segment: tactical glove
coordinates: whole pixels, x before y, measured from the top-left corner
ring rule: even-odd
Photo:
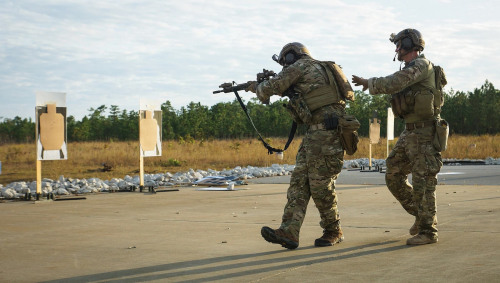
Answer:
[[[256,93],[257,83],[256,81],[247,81],[248,85],[245,89],[246,92],[250,91],[251,92]]]
[[[361,77],[355,76],[357,75],[352,75],[352,84],[353,82],[355,86],[363,86],[363,89],[361,90],[366,91],[364,90],[368,89],[368,80]]]

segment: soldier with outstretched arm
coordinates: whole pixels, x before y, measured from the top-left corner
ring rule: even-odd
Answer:
[[[446,146],[445,136],[441,135],[441,128],[448,125],[441,119],[440,114],[443,103],[442,87],[447,83],[441,68],[433,65],[422,53],[425,43],[420,32],[415,29],[405,29],[396,35],[392,34],[390,39],[396,46],[397,59],[404,63],[404,67],[393,74],[385,77],[375,77],[368,79],[353,75],[352,82],[357,86],[362,86],[364,91],[368,89],[371,95],[384,94],[390,94],[392,109],[395,115],[403,119],[406,125],[395,146],[390,153],[386,161],[387,168],[385,177],[388,188],[406,211],[415,217],[415,221],[409,232],[414,236],[406,241],[407,245],[416,245],[436,243],[438,239],[438,235],[436,211],[436,195],[437,175],[443,165],[441,156],[441,152]],[[408,181],[408,176],[412,173],[412,185]],[[441,138],[441,144],[435,140]]]

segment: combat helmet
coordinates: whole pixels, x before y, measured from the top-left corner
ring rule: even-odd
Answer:
[[[401,31],[397,34],[392,33],[389,40],[397,45],[400,44],[401,49],[410,50],[423,51],[425,46],[425,42],[421,34],[418,30],[409,28]]]
[[[308,50],[306,46],[301,43],[297,42],[293,42],[285,45],[282,49],[279,55],[280,56],[273,55],[273,59],[281,65],[283,66],[287,66],[292,64],[297,60],[303,56],[306,55],[310,57],[311,57],[311,55]]]

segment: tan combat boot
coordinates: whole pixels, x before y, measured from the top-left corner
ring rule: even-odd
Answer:
[[[408,238],[406,244],[409,245],[419,245],[430,244],[438,242],[438,240],[437,236],[430,236],[423,234],[419,234],[409,239]]]
[[[264,239],[270,243],[279,244],[283,247],[287,248],[288,249],[294,249],[298,247],[298,240],[295,239],[286,233],[281,229],[277,229],[275,230],[269,227],[265,226],[261,228],[261,234]]]
[[[332,246],[343,241],[343,238],[344,240],[342,229],[338,228],[334,230],[324,230],[323,233],[322,237],[319,238],[315,240],[315,246],[320,247]]]
[[[419,226],[418,228],[419,219],[417,215],[415,218],[415,221],[411,228],[409,230],[410,235],[414,236],[418,234],[419,232]],[[437,221],[435,219],[434,224],[435,225],[437,225]]]
[[[419,233],[419,229],[418,224],[419,220],[418,217],[415,217],[415,221],[411,228],[409,230],[410,235],[412,235],[413,236],[418,234]]]

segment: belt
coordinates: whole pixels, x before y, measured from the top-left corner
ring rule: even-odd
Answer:
[[[325,130],[326,128],[323,123],[319,123],[321,124],[310,125],[309,128],[311,130]]]
[[[406,130],[412,130],[420,128],[430,127],[434,125],[435,125],[435,121],[429,121],[425,122],[409,123],[406,123],[406,127],[405,125]]]

